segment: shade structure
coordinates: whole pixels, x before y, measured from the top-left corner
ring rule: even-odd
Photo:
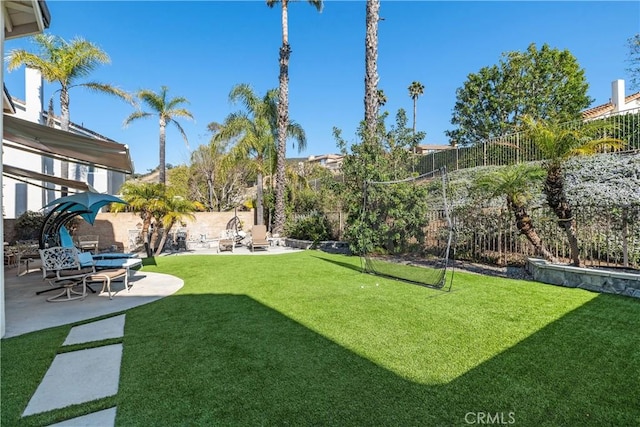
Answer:
[[[46,182],[65,187],[77,190],[86,191],[90,190],[91,187],[85,182],[62,178],[33,171],[28,170],[10,165],[4,164],[2,174],[7,177],[33,185],[42,187],[43,186],[32,181]]]
[[[46,217],[40,232],[39,245],[42,249],[46,247],[48,242],[53,241],[57,243],[60,228],[77,216],[82,216],[88,223],[93,224],[100,209],[106,205],[112,203],[117,203],[128,204],[123,200],[113,195],[98,193],[89,191],[61,197],[49,203],[45,207],[53,207]]]
[[[52,158],[65,161],[70,160],[81,164],[92,165],[114,171],[129,173],[133,173],[133,166],[127,146],[113,141],[91,138],[31,122],[5,114],[3,118],[3,145],[23,151],[42,155]]]

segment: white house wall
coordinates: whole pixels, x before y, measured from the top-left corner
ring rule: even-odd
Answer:
[[[17,202],[22,201],[20,192],[26,192],[27,210],[38,211],[49,202],[62,196],[60,191],[46,190],[33,185],[27,185],[25,190],[24,183],[5,177],[3,181],[3,198],[2,202],[4,217],[10,219],[17,218],[24,210],[24,206]],[[26,68],[25,73],[25,101],[13,99],[16,110],[15,117],[37,123],[44,124],[43,113],[43,103],[42,80],[40,73],[35,70]],[[91,167],[69,162],[69,179],[82,181],[87,183],[97,191],[103,193],[116,194],[125,180],[125,174],[96,167]],[[41,173],[61,177],[61,162],[47,157],[14,149],[4,146],[2,163]],[[80,128],[76,128],[72,127],[72,132],[93,138],[92,134]],[[44,186],[49,186],[52,184],[38,183]]]

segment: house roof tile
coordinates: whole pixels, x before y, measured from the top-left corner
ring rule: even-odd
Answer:
[[[583,119],[589,119],[596,118],[602,115],[614,111],[614,105],[610,100],[608,103],[597,106],[586,110],[582,112]],[[625,97],[625,104],[631,102],[635,100],[640,100],[640,91],[629,96]]]

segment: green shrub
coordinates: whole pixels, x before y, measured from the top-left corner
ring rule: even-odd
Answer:
[[[330,239],[330,225],[328,220],[323,214],[316,212],[306,216],[300,217],[288,224],[286,232],[288,236],[295,239],[310,240],[315,242]]]
[[[16,240],[34,240],[39,238],[39,233],[46,217],[41,212],[31,211],[26,211],[16,219],[15,226],[15,236]]]

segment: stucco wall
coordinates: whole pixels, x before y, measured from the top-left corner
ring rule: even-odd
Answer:
[[[83,221],[74,235],[99,235],[99,250],[108,250],[112,245],[116,245],[118,249],[128,251],[133,244],[130,240],[130,235],[135,235],[137,230],[141,229],[142,221],[138,214],[130,213],[99,213],[93,226]],[[185,219],[186,226],[176,225],[171,231],[187,230],[187,241],[200,241],[201,235],[208,241],[217,239],[226,227],[228,221],[234,217],[234,212],[200,212],[195,214],[195,220]],[[248,231],[253,223],[254,211],[246,211],[236,213],[242,222],[244,231]]]

